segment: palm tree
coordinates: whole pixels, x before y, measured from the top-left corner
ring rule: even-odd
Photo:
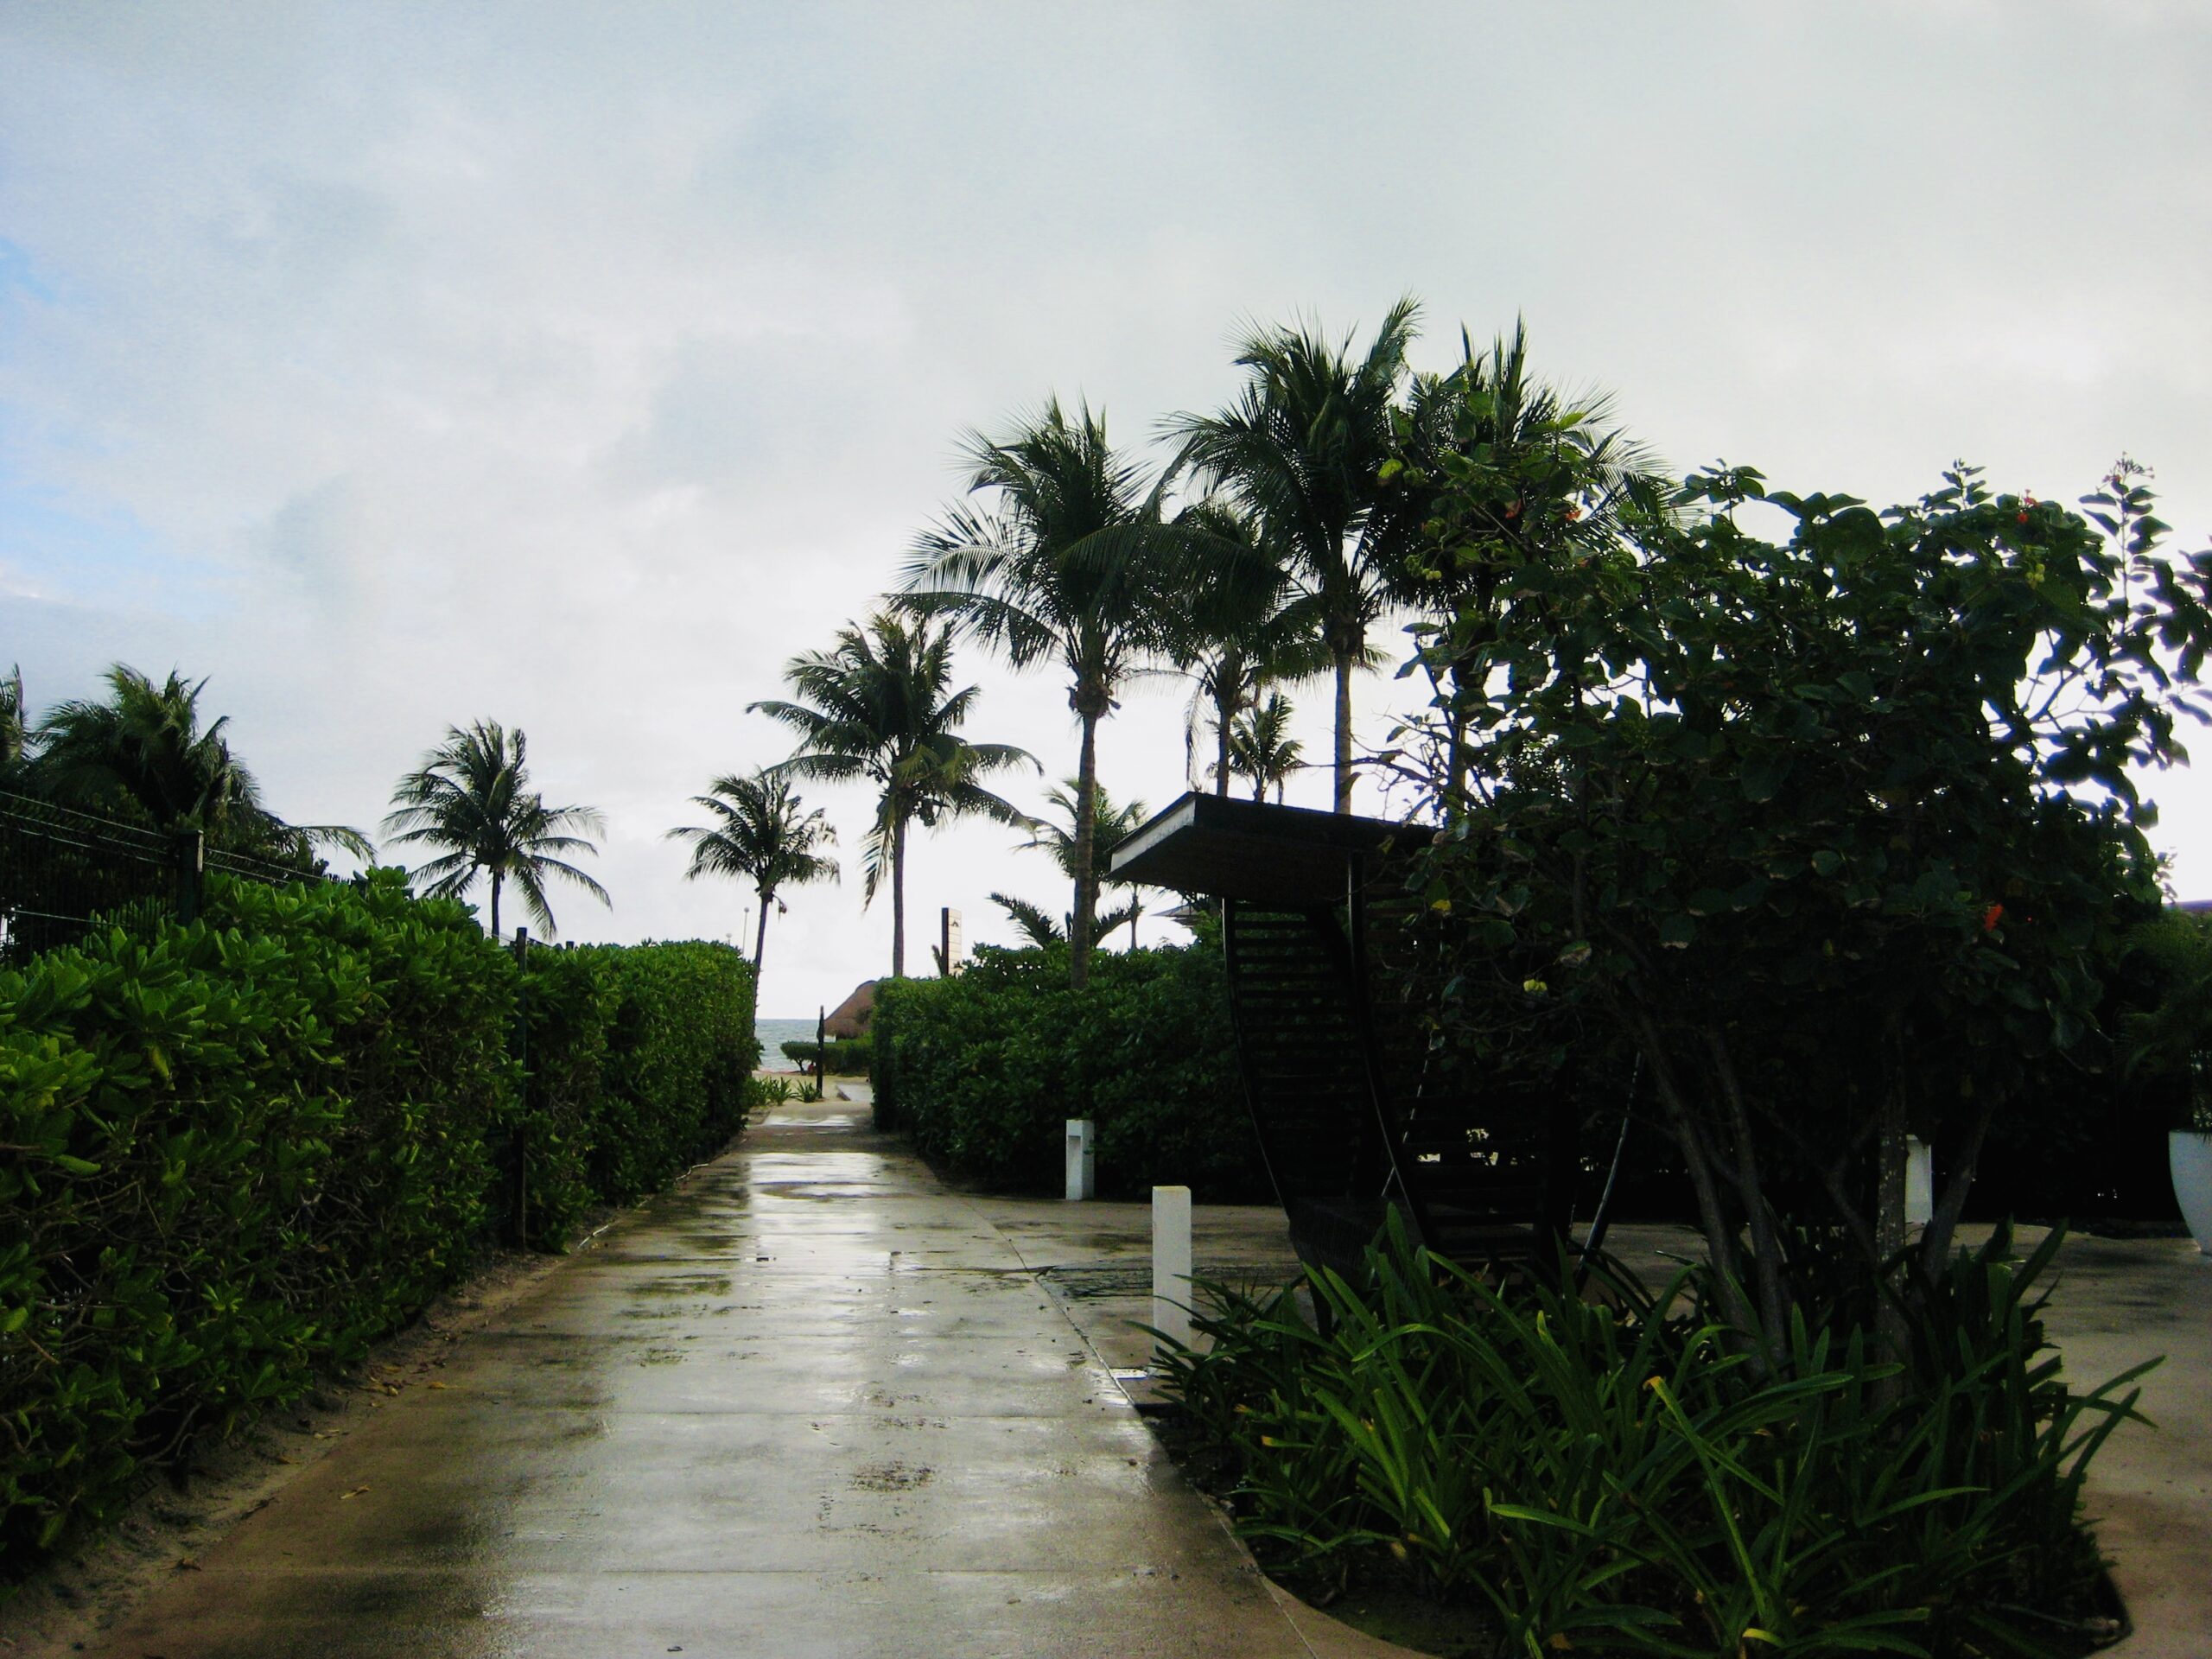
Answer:
[[[715,874],[753,880],[760,906],[753,964],[757,983],[764,955],[768,912],[780,887],[841,879],[838,865],[817,849],[836,844],[836,833],[821,810],[803,813],[801,801],[783,776],[765,770],[750,777],[726,776],[715,779],[707,793],[692,800],[720,821],[712,827],[679,827],[667,831],[667,838],[690,842],[693,854],[686,880]]]
[[[1198,575],[1190,587],[1169,650],[1177,664],[1192,677],[1195,687],[1186,720],[1186,760],[1195,788],[1201,775],[1194,759],[1198,736],[1209,715],[1215,754],[1210,771],[1217,794],[1226,796],[1229,785],[1230,733],[1239,715],[1254,705],[1268,685],[1300,683],[1329,671],[1332,659],[1301,609],[1294,606],[1283,550],[1272,543],[1255,518],[1228,500],[1198,502],[1178,515],[1176,524],[1187,533]]]
[[[974,685],[952,692],[950,632],[881,613],[840,630],[832,650],[793,658],[784,671],[797,700],[769,700],[748,705],[792,728],[799,737],[800,751],[770,771],[827,779],[868,779],[880,791],[876,815],[865,845],[863,902],[871,901],[887,871],[893,906],[893,976],[905,976],[905,856],[909,828],[973,815],[1017,826],[1027,823],[1023,814],[976,780],[1024,763],[1039,765],[1026,751],[1008,745],[969,743],[958,734],[980,694]]]
[[[1448,713],[1447,799],[1459,799],[1465,765],[1465,720],[1458,682],[1464,665],[1480,662],[1498,609],[1522,572],[1566,560],[1599,556],[1618,546],[1626,519],[1667,514],[1657,460],[1613,425],[1611,397],[1593,391],[1573,398],[1530,376],[1526,324],[1517,321],[1513,335],[1478,354],[1463,331],[1463,362],[1450,375],[1417,379],[1401,426],[1402,477],[1410,480],[1451,474],[1455,505],[1448,518],[1432,518],[1429,540],[1415,556],[1403,557],[1385,575],[1391,597],[1440,624],[1421,658]],[[1450,556],[1429,552],[1441,540]]]
[[[207,681],[188,684],[174,670],[160,685],[127,664],[116,664],[105,675],[111,694],[106,701],[70,700],[56,706],[28,740],[41,785],[63,802],[73,800],[94,810],[128,802],[167,835],[200,834],[216,844],[269,852],[304,864],[317,846],[334,845],[367,859],[374,849],[359,831],[340,825],[292,826],[265,809],[256,779],[229,747],[226,715],[201,727],[199,702]]]
[[[1408,298],[1389,310],[1363,356],[1353,357],[1351,337],[1335,345],[1308,327],[1255,331],[1243,342],[1236,362],[1248,372],[1248,383],[1235,404],[1214,416],[1179,416],[1169,427],[1183,442],[1173,472],[1188,468],[1247,507],[1287,556],[1293,608],[1326,649],[1335,674],[1334,800],[1338,811],[1350,811],[1352,783],[1351,678],[1367,654],[1367,632],[1386,610],[1385,579],[1417,535],[1422,516],[1412,490],[1394,486],[1398,402],[1418,308]]]
[[[1228,770],[1253,781],[1253,800],[1262,803],[1271,785],[1280,804],[1288,774],[1304,766],[1301,744],[1287,734],[1293,707],[1281,695],[1270,693],[1264,703],[1238,716],[1228,747]]]
[[[1083,406],[1071,419],[1054,399],[1032,421],[1003,443],[972,434],[968,442],[970,495],[990,491],[990,504],[955,506],[920,539],[907,572],[904,601],[917,612],[954,615],[969,632],[998,647],[1017,670],[1056,661],[1070,677],[1069,702],[1082,731],[1075,804],[1071,981],[1077,989],[1086,984],[1096,914],[1096,728],[1116,704],[1116,692],[1144,659],[1165,649],[1171,631],[1166,551],[1179,541],[1161,524],[1159,493],[1146,488],[1136,467],[1110,449],[1102,419]]]
[[[16,664],[7,679],[0,681],[0,776],[11,775],[25,760],[27,733],[22,670]]]
[[[995,890],[988,896],[1005,912],[1016,928],[1030,944],[1041,949],[1067,943],[1072,913],[1056,923],[1041,906],[1024,899]],[[1098,918],[1101,934],[1107,934],[1127,919],[1134,926],[1138,906],[1133,903],[1106,912]]]
[[[586,890],[612,907],[608,894],[596,880],[566,860],[578,853],[597,854],[590,838],[605,834],[603,816],[595,809],[582,806],[549,807],[529,785],[524,732],[480,719],[467,728],[450,728],[444,741],[397,783],[384,826],[396,845],[421,845],[446,850],[411,872],[411,879],[436,896],[461,898],[480,872],[489,879],[489,931],[499,936],[502,887],[511,879],[523,895],[525,909],[548,938],[557,931],[545,897],[545,879],[555,874]]]
[[[1065,876],[1073,880],[1077,870],[1080,793],[1078,780],[1070,779],[1048,791],[1047,798],[1065,824],[1032,818],[1033,838],[1020,849],[1048,852]],[[1109,848],[1127,837],[1149,817],[1147,805],[1138,798],[1117,804],[1102,785],[1095,787],[1093,820],[1096,845]],[[1096,934],[1102,940],[1124,920],[1131,926],[1131,948],[1137,943],[1136,928],[1143,910],[1135,883],[1115,883],[1127,890],[1128,899],[1109,914],[1096,918]],[[1014,913],[1000,894],[990,895]],[[1072,915],[1068,936],[1072,938]]]

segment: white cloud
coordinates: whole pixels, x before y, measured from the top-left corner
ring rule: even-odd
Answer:
[[[0,623],[39,700],[83,692],[111,658],[205,673],[280,808],[300,818],[373,822],[392,779],[452,722],[486,714],[525,728],[548,794],[608,809],[611,918],[571,897],[558,913],[578,936],[738,932],[746,894],[681,883],[682,850],[658,839],[711,775],[778,758],[780,732],[742,709],[893,580],[910,537],[952,491],[955,438],[1058,391],[1102,403],[1124,440],[1230,390],[1226,340],[1242,321],[1306,312],[1363,327],[1407,289],[1429,305],[1428,361],[1527,311],[1549,372],[1614,387],[1623,416],[1680,465],[1727,454],[1795,486],[1910,496],[1960,453],[2053,496],[2085,486],[2120,447],[2158,465],[2171,516],[2200,541],[2212,520],[2203,269],[2212,186],[2196,99],[2212,51],[2193,8],[2054,4],[1778,12],[1759,7],[931,8],[13,8],[1,16]],[[770,1010],[833,1002],[888,953],[885,906],[861,916],[855,883],[799,893],[771,937]],[[950,901],[989,938],[994,885],[1063,905],[1045,861],[985,828],[925,839],[914,855],[914,936]],[[1161,804],[1181,786],[1180,697],[1137,695],[1103,737],[1108,781]],[[1056,679],[1012,680],[978,658],[981,734],[1027,743],[1057,778],[1072,768],[1072,726]],[[2212,793],[2190,781],[2164,789],[2185,886],[2212,892]],[[830,798],[855,870],[865,803]]]

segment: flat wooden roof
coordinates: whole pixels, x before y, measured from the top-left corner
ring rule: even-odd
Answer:
[[[1289,908],[1315,908],[1343,901],[1350,865],[1392,846],[1410,849],[1426,844],[1435,833],[1430,827],[1230,798],[1192,792],[1174,802],[1110,850],[1109,878]]]

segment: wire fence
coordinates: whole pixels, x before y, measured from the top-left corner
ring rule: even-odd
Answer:
[[[204,875],[210,870],[273,886],[330,878],[229,849],[208,848],[199,833],[171,834],[60,806],[35,798],[0,791],[0,960],[19,963],[40,952],[77,942],[101,924],[166,917],[186,920],[197,917]]]

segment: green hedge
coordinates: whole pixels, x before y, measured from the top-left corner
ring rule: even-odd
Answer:
[[[872,1064],[872,1039],[866,1037],[853,1039],[836,1039],[827,1043],[827,1071],[833,1076],[868,1077]],[[825,1046],[810,1040],[792,1040],[779,1045],[784,1056],[796,1065],[810,1069],[823,1054]]]
[[[593,959],[613,988],[613,999],[590,1167],[593,1188],[605,1202],[628,1203],[664,1185],[688,1167],[716,1154],[743,1126],[749,1096],[747,1084],[758,1058],[752,972],[741,953],[725,944],[691,941],[620,948],[590,947],[575,953]]]
[[[1095,1122],[1099,1189],[1103,1195],[1138,1197],[1154,1184],[1188,1184],[1203,1201],[1266,1201],[1271,1194],[1238,1080],[1219,948],[1196,945],[1094,956],[1090,986],[1079,995],[1069,987],[1066,949],[982,951],[964,972],[950,978],[887,982],[878,988],[875,1090],[882,1121],[906,1129],[922,1153],[963,1176],[999,1190],[1049,1192],[1062,1187],[1065,1120],[1088,1117]]]
[[[213,881],[202,922],[110,933],[0,974],[0,1552],[11,1574],[76,1525],[95,1522],[130,1493],[142,1468],[305,1389],[319,1365],[346,1362],[416,1313],[467,1265],[512,1198],[517,1140],[530,1174],[531,1237],[551,1243],[593,1202],[631,1198],[725,1141],[742,1118],[742,1083],[753,1061],[751,973],[734,950],[693,944],[535,953],[527,980],[459,905],[413,899],[394,872],[359,885],[274,889]],[[514,1051],[526,1026],[533,1073],[527,1089]]]

